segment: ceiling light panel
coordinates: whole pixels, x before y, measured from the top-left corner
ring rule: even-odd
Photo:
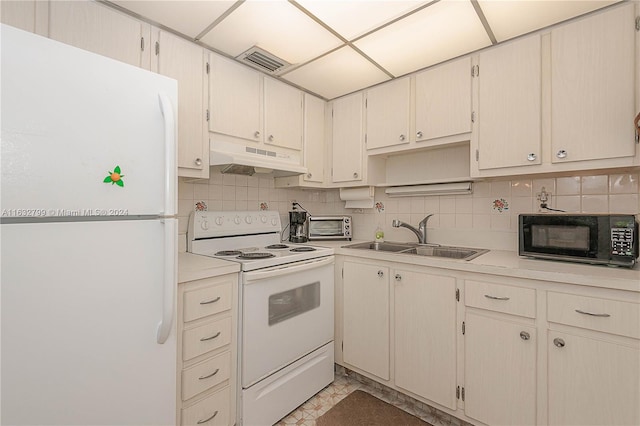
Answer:
[[[405,18],[369,35],[353,43],[361,50],[379,64],[397,77],[488,46],[491,42],[470,1],[452,0],[441,0]]]
[[[569,1],[497,0],[477,0],[498,42],[510,39],[572,18],[612,4],[619,1]]]
[[[237,56],[255,45],[292,64],[301,63],[316,57],[341,45],[342,41],[297,8],[284,0],[259,1],[249,0],[244,2],[220,23],[202,37],[201,41],[210,46],[233,57]]]
[[[117,0],[112,2],[125,9],[192,38],[194,38],[209,25],[218,18],[236,2],[233,0],[203,1],[181,0],[170,0],[166,1],[162,0],[141,1],[129,0]]]
[[[298,3],[346,39],[351,40],[399,17],[427,3],[426,1],[399,1],[341,0],[329,1],[307,0],[297,0]]]
[[[350,47],[343,47],[319,59],[298,68],[286,74],[282,78],[307,89],[327,99],[331,99],[389,80],[389,76],[363,57]]]

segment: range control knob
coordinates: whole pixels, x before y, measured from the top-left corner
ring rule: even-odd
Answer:
[[[234,219],[234,223],[238,225],[241,223],[241,218],[238,216],[237,215]]]
[[[245,218],[245,222],[248,224],[251,224],[253,220],[254,219],[250,216],[246,216]]]
[[[204,220],[201,223],[201,228],[204,230],[208,230],[209,228],[209,226],[208,221]]]
[[[266,224],[268,220],[266,216],[262,215],[260,217],[261,222]]]
[[[222,216],[219,216],[215,218],[215,223],[219,226],[221,226],[222,225],[224,221]]]
[[[277,220],[276,218],[272,218],[271,221],[271,225],[273,226],[277,226]]]

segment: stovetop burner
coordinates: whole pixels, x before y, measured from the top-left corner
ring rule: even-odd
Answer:
[[[237,256],[242,254],[242,252],[237,250],[222,250],[224,251],[219,251],[214,254],[217,256]]]
[[[293,248],[289,251],[293,252],[307,252],[314,251],[317,249],[313,247],[303,246],[304,247],[299,247]]]
[[[271,253],[259,252],[250,252],[248,253],[243,253],[239,256],[236,258],[241,259],[263,259],[268,258],[275,257],[275,255]]]
[[[265,247],[267,249],[285,249],[290,247],[284,244],[273,244]]]

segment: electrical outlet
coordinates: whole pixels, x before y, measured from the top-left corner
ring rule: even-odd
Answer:
[[[539,202],[538,208],[538,212],[542,212],[546,211],[545,207],[551,207],[552,201],[552,195],[551,193],[546,191],[545,187],[542,187],[540,192],[536,194],[536,198]]]

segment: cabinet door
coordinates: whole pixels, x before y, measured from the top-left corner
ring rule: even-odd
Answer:
[[[640,425],[640,349],[610,342],[600,339],[594,339],[553,331],[548,334],[548,375],[549,425]]]
[[[304,181],[321,183],[324,181],[325,133],[325,101],[305,93],[304,98],[304,147],[303,151],[304,159],[304,165],[308,168],[308,173],[303,176]]]
[[[551,133],[552,143],[552,162],[562,162],[635,156],[635,148],[633,121],[635,114],[634,96],[635,76],[634,51],[635,47],[634,4],[627,5],[557,28],[551,32],[552,102]]]
[[[260,73],[217,54],[212,54],[209,86],[210,90],[209,103],[211,116],[209,124],[210,131],[257,142],[262,141],[262,132],[261,109],[262,101],[260,94]]]
[[[536,425],[536,327],[522,325],[514,322],[489,318],[473,313],[467,313],[465,323],[465,414],[486,424],[505,425]]]
[[[140,67],[148,66],[148,59],[143,63],[143,54],[148,51],[149,40],[142,41],[143,27],[147,25],[113,9],[92,1],[50,1],[49,6],[49,38],[89,51]]]
[[[395,306],[394,314],[395,352],[394,368],[396,385],[407,390],[451,409],[456,409],[456,301],[455,297],[456,283],[455,278],[398,270],[394,270],[392,279],[394,284]]]
[[[541,66],[540,35],[535,35],[498,46],[480,53],[478,83],[479,87],[478,110],[478,125],[479,169],[489,169],[537,164],[541,164]]]
[[[264,78],[265,132],[265,143],[276,146],[297,150],[302,150],[303,109],[302,104],[303,96],[300,90],[271,78]]]
[[[410,78],[403,78],[366,90],[366,137],[367,149],[372,149],[409,143],[409,121],[410,99]]]
[[[184,176],[207,178],[209,173],[209,151],[205,113],[206,104],[205,100],[206,96],[205,82],[206,74],[205,52],[203,48],[165,31],[157,31],[155,35],[158,46],[156,50],[157,70],[160,74],[176,79],[179,87],[178,94],[178,159],[179,175]]]
[[[332,178],[332,182],[350,182],[363,180],[363,127],[362,92],[361,92],[338,99],[333,102],[333,122],[332,165],[333,169]]]
[[[389,268],[356,263],[344,262],[343,295],[343,358],[344,362],[386,380],[390,378],[389,354],[390,350],[389,285]]]
[[[425,140],[471,132],[471,58],[467,57],[443,65],[432,68],[416,75],[415,86],[415,107],[416,141]]]

